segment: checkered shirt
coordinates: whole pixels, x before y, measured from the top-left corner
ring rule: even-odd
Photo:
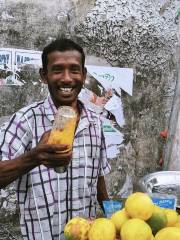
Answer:
[[[57,174],[53,168],[47,168],[43,165],[36,167],[26,174],[18,178],[16,182],[17,197],[20,208],[20,220],[22,235],[25,240],[64,240],[63,229],[68,220],[76,216],[91,217],[96,217],[97,191],[97,183],[98,177],[109,173],[110,167],[107,161],[104,139],[102,132],[101,123],[98,116],[93,112],[85,108],[83,104],[79,102],[79,104],[82,108],[80,119],[75,135],[73,146],[73,157],[67,171],[63,173]],[[44,133],[52,128],[52,124],[57,110],[50,96],[48,96],[45,100],[31,105],[27,107],[23,108],[13,115],[8,124],[2,129],[0,138],[2,142],[0,150],[2,156],[2,160],[12,159],[35,147]]]

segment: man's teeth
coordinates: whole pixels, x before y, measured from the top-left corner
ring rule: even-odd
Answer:
[[[58,88],[62,91],[67,92],[71,92],[72,90],[72,88]]]

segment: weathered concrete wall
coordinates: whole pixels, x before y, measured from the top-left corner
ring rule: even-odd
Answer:
[[[125,135],[125,142],[126,146],[119,157],[119,159],[114,161],[114,169],[120,166],[119,171],[113,171],[110,182],[111,188],[114,184],[113,193],[121,193],[120,188],[123,182],[121,179],[126,177],[127,182],[126,186],[132,191],[132,182],[136,182],[139,178],[147,173],[160,169],[158,163],[162,153],[162,143],[159,132],[167,128],[168,124],[175,84],[177,71],[177,62],[175,57],[176,45],[178,44],[177,33],[177,25],[175,18],[177,11],[177,1],[117,1],[104,1],[100,0],[95,2],[95,6],[90,12],[84,22],[79,25],[75,28],[75,32],[79,39],[87,48],[89,52],[103,57],[114,66],[125,67],[133,67],[135,72],[133,97],[122,95],[124,106],[124,112],[126,119],[126,124],[122,130]],[[125,188],[125,196],[128,190]],[[133,187],[136,188],[136,183]]]
[[[175,22],[175,19],[177,11],[178,1],[162,0],[155,1],[151,0],[116,0],[112,1],[108,0],[70,1],[52,1],[42,0],[12,1],[2,1],[0,12],[0,43],[1,47],[14,47],[41,50],[46,43],[58,36],[63,35],[70,36],[82,44],[88,54],[103,58],[113,66],[134,68],[134,83],[133,98],[124,93],[122,95],[123,104],[126,123],[121,130],[124,134],[124,146],[121,147],[121,155],[116,159],[111,161],[113,171],[108,179],[109,191],[113,194],[124,196],[137,187],[137,179],[147,173],[160,169],[158,163],[162,153],[162,142],[159,135],[160,131],[164,130],[168,125],[176,79],[177,69],[177,61],[175,57],[176,47],[178,43],[177,34],[177,18]],[[7,116],[26,104],[43,97],[42,86],[38,81],[35,87],[30,80],[32,77],[36,82],[38,78],[37,73],[33,72],[27,79],[27,85],[23,87],[2,87],[0,91],[0,112],[1,116]]]
[[[86,16],[87,12],[95,0],[89,0],[84,2],[83,0],[66,0],[68,1],[58,0],[51,1],[45,0],[6,0],[8,1],[0,0],[2,1],[0,10],[1,14],[1,24],[0,28],[1,32],[0,37],[0,45],[4,47],[12,47],[14,46],[24,48],[36,49],[41,50],[47,42],[51,41],[52,39],[65,33],[66,32],[70,32],[75,25]]]

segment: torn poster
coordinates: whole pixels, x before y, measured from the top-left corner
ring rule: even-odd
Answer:
[[[121,98],[120,98],[114,94],[110,99],[105,105],[104,108],[108,111],[112,113],[115,117],[117,123],[121,128],[124,125],[125,121],[123,113],[123,110]]]
[[[115,90],[120,96],[121,94],[121,89],[128,93],[128,94],[132,96],[133,84],[133,69],[131,68],[125,68],[113,67],[95,66],[91,65],[87,65],[86,64],[87,70],[95,79],[100,82],[103,87],[107,90],[111,88]]]
[[[41,65],[41,52],[39,51],[21,49],[5,48],[0,48],[0,85],[21,85],[23,84],[19,77],[18,71],[21,71],[21,67],[25,65],[30,64],[37,65],[39,68]]]
[[[110,111],[115,117],[117,123],[121,126],[124,124],[123,112],[121,106],[120,107],[121,101],[121,99],[114,94],[109,100],[105,96],[108,95],[109,97],[109,93],[105,93],[105,95],[100,97],[90,90],[86,88],[83,88],[80,93],[79,95],[79,99],[84,103],[86,107],[101,115],[101,119],[103,124],[103,129],[107,151],[107,157],[110,159],[115,158],[118,154],[119,152],[118,145],[122,144],[123,140],[123,134],[119,131],[113,126],[113,121],[110,120],[105,117],[105,112],[106,112]]]
[[[87,107],[91,109],[95,112],[97,113],[101,113],[105,110],[104,107],[108,100],[107,101],[106,97],[102,96],[98,96],[92,91],[86,88],[83,88],[78,96],[78,97],[86,106]]]
[[[107,157],[110,159],[117,157],[117,156],[119,152],[118,145],[122,144],[123,140],[123,134],[114,127],[113,126],[109,120],[104,120],[103,123],[103,132],[105,137],[105,141],[107,150]]]

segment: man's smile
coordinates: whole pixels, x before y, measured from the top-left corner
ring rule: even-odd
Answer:
[[[72,87],[58,87],[58,91],[59,90],[63,93],[70,93],[74,90],[73,89]]]
[[[72,87],[59,87],[57,88],[60,95],[66,97],[72,97],[70,96],[74,95],[74,89],[76,88]]]

